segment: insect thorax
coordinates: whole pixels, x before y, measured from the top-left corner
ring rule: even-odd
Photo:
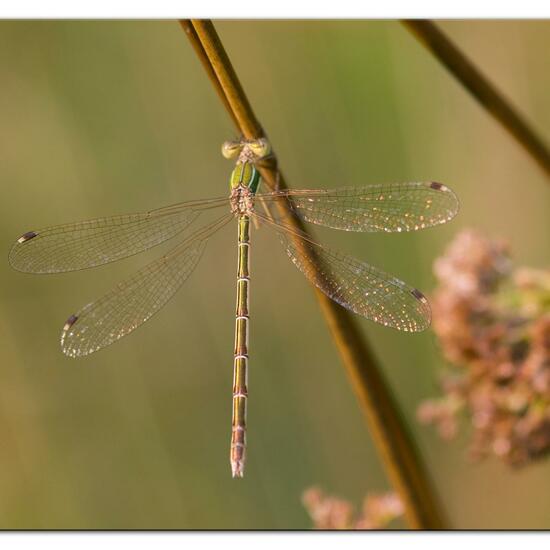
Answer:
[[[230,189],[233,190],[239,187],[247,188],[254,194],[257,190],[259,184],[260,176],[253,163],[249,162],[238,162],[235,166],[230,179]]]
[[[260,181],[260,175],[254,164],[270,153],[270,147],[265,137],[257,140],[225,142],[222,147],[222,153],[227,158],[233,158],[238,155],[238,158],[234,169],[231,174],[230,181],[230,188],[231,192],[230,199],[232,212],[239,215],[249,215],[253,212],[254,204],[254,196],[258,189]]]

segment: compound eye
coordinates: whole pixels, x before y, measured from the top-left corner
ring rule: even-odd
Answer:
[[[222,154],[225,158],[230,159],[235,158],[241,151],[243,146],[241,142],[233,141],[225,141],[222,146]]]
[[[261,138],[248,144],[254,155],[260,158],[267,156],[271,152],[271,148],[269,143],[266,138]]]

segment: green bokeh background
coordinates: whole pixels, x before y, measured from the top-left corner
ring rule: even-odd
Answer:
[[[5,259],[0,268],[0,528],[308,528],[311,524],[300,500],[302,491],[314,484],[359,504],[365,493],[390,488],[313,294],[267,227],[254,232],[248,466],[244,480],[232,480],[228,463],[236,264],[235,228],[226,229],[212,241],[198,269],[172,302],[151,322],[106,351],[77,361],[64,357],[58,343],[61,327],[67,316],[159,253],[159,249],[103,268],[56,276],[31,276],[11,271]],[[390,21],[287,22],[221,21],[215,24],[258,116],[270,136],[291,187],[321,187],[429,179],[445,182],[460,195],[462,210],[451,225],[415,234],[355,235],[317,230],[323,241],[385,269],[427,292],[433,288],[432,262],[461,228],[473,227],[510,241],[517,264],[549,266],[550,187],[539,169],[401,25]],[[226,194],[230,165],[219,153],[221,143],[236,132],[177,22],[0,22],[0,249],[6,252],[21,232],[58,223],[161,206],[179,201]],[[467,427],[453,443],[442,443],[431,429],[417,425],[414,411],[421,400],[437,393],[437,379],[443,363],[433,332],[407,336],[361,319],[361,327],[374,346],[454,528],[550,528],[550,464],[546,461],[515,472],[493,459],[473,465],[467,459]],[[525,114],[547,141],[550,137],[549,22],[454,21],[440,25]]]

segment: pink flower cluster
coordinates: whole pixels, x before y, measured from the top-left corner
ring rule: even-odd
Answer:
[[[351,503],[337,497],[325,495],[319,488],[314,487],[305,491],[302,497],[302,501],[312,519],[315,529],[347,529],[364,530],[383,529],[393,520],[403,515],[403,507],[400,500],[394,493],[374,494],[369,495],[364,499],[361,511],[356,513]]]
[[[457,432],[457,419],[465,411],[473,429],[471,452],[473,458],[480,458],[492,453],[510,465],[521,466],[546,455],[550,450],[550,271],[512,268],[507,245],[503,242],[488,239],[473,231],[465,231],[458,235],[434,266],[438,286],[432,297],[433,327],[439,339],[444,356],[452,365],[442,379],[443,396],[423,403],[417,411],[420,421],[435,424],[442,438],[452,438]]]

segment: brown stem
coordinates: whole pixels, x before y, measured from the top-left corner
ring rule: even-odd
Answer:
[[[546,175],[550,177],[550,151],[544,142],[499,91],[450,40],[435,24],[428,20],[403,20],[402,22],[416,37],[449,71],[500,124],[508,131],[542,169]]]
[[[197,36],[194,28],[190,20],[180,20],[179,22],[182,28],[187,35],[195,51],[214,87],[219,97],[231,118],[236,126],[239,127],[239,123],[234,114],[229,104],[226,96],[209,61],[208,57],[200,41]]]
[[[443,527],[443,521],[437,506],[435,497],[416,449],[366,339],[362,335],[352,314],[332,301],[320,291],[316,289],[316,295],[352,385],[366,418],[390,480],[404,503],[407,520],[411,528],[438,529]],[[191,24],[195,32],[187,34],[196,52],[203,52],[208,60],[207,71],[219,95],[223,94],[227,100],[223,102],[242,135],[248,139],[263,137],[264,133],[253,111],[212,23],[208,19],[181,23],[186,30]],[[287,188],[274,156],[266,165],[259,167],[263,178],[270,187]],[[306,229],[298,218],[287,215],[288,223],[301,232],[306,233]]]

